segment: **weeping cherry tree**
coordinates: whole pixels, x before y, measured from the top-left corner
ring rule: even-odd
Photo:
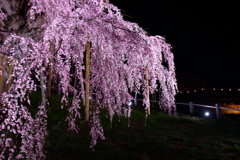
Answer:
[[[176,113],[175,104],[176,84],[174,63],[170,45],[160,36],[150,36],[136,24],[124,20],[118,8],[106,0],[22,0],[1,0],[0,5],[0,49],[1,55],[8,56],[8,61],[1,63],[0,76],[6,79],[6,83],[11,83],[8,90],[3,90],[0,96],[0,159],[8,158],[13,159],[46,159],[44,148],[45,138],[47,134],[47,107],[52,85],[58,86],[62,95],[62,107],[68,107],[69,114],[66,118],[70,129],[78,132],[79,126],[75,123],[81,116],[85,116],[85,120],[90,122],[91,126],[90,135],[92,139],[90,146],[92,149],[96,144],[98,139],[105,139],[104,132],[99,120],[100,108],[106,108],[111,121],[114,115],[123,116],[130,116],[130,108],[122,107],[132,99],[131,92],[143,94],[144,98],[143,102],[146,112],[146,116],[150,115],[149,93],[161,92],[159,106],[170,113]],[[28,93],[36,91],[38,83],[41,89],[42,98],[35,116],[31,115],[27,106],[32,105]],[[1,68],[6,64],[13,67],[11,75],[6,75],[6,70]],[[85,99],[85,115],[79,115],[81,107],[79,103]],[[88,109],[88,98],[94,92],[96,96]],[[71,102],[67,101],[69,96],[73,97]],[[16,137],[20,137],[21,141],[15,141]]]

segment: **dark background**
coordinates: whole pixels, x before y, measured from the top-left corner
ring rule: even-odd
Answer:
[[[176,1],[166,0],[110,0],[110,2],[120,8],[125,16],[124,19],[137,23],[141,27],[153,35],[160,35],[166,38],[167,42],[173,46],[172,52],[174,53],[177,78],[180,84],[194,81],[207,88],[228,88],[237,89],[240,85],[240,66],[239,31],[240,27],[239,23],[239,6],[237,2],[225,1],[215,1],[211,2],[197,1],[184,1],[180,0]],[[194,86],[190,89],[198,88]]]

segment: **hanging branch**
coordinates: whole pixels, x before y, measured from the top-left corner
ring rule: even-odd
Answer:
[[[51,50],[50,48],[51,54],[49,68],[48,84],[48,88],[47,95],[48,101],[51,95],[51,87],[52,79],[53,65],[53,59],[55,51],[55,38],[51,43]]]

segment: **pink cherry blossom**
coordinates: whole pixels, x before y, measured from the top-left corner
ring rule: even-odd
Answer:
[[[114,115],[131,117],[131,108],[124,107],[132,98],[131,93],[133,92],[144,95],[143,105],[147,108],[149,101],[147,97],[147,88],[144,77],[148,73],[149,88],[150,94],[156,92],[161,92],[159,106],[163,109],[168,110],[169,114],[176,113],[175,102],[174,96],[175,96],[177,89],[175,74],[174,58],[171,51],[171,47],[162,36],[148,36],[146,32],[135,23],[129,22],[124,20],[119,9],[107,0],[63,0],[29,0],[29,9],[26,14],[28,25],[34,31],[30,33],[6,31],[0,28],[0,34],[4,34],[6,38],[0,47],[4,54],[8,55],[8,65],[12,64],[14,68],[12,75],[12,84],[8,92],[3,92],[0,96],[0,127],[1,131],[0,142],[0,159],[8,158],[17,159],[45,159],[44,145],[47,132],[47,113],[46,106],[48,103],[44,94],[46,91],[50,73],[48,68],[52,67],[52,83],[60,89],[62,96],[62,107],[68,107],[69,115],[65,118],[68,121],[69,129],[78,132],[79,126],[74,122],[81,117],[80,112],[80,103],[85,93],[84,87],[81,85],[89,80],[90,84],[90,94],[94,93],[95,97],[92,101],[90,116],[91,129],[89,134],[93,138],[89,146],[93,149],[99,139],[105,140],[104,132],[99,119],[100,108],[106,108],[111,121]],[[28,94],[36,90],[38,83],[41,87],[42,100],[39,104],[39,110],[35,116],[32,116],[24,102],[31,104]],[[91,54],[90,79],[84,79],[84,54],[87,41],[91,41]],[[10,13],[3,13],[1,9],[5,7],[0,3],[0,22],[10,15]],[[17,144],[8,133],[10,132],[21,137],[21,144]],[[73,96],[72,102],[67,101],[69,96]],[[147,65],[149,70],[144,71]],[[17,145],[20,149],[15,149]]]

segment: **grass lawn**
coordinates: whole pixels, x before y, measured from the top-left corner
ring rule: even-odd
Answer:
[[[110,128],[110,123],[109,118],[106,118],[106,112],[100,115],[101,122],[103,126],[106,139],[105,141],[99,140],[94,150],[89,148],[90,142],[90,138],[89,133],[90,125],[79,120],[79,123],[81,127],[79,133],[77,134],[67,131],[67,123],[65,120],[67,113],[66,108],[62,109],[59,107],[61,106],[60,101],[61,97],[57,95],[53,95],[50,101],[50,105],[46,108],[51,110],[48,114],[48,131],[49,135],[46,138],[45,150],[47,151],[47,159],[52,160],[89,160],[93,159],[100,160],[124,160],[128,159],[135,160],[192,160],[190,159],[197,160],[207,159],[218,160],[235,160],[240,159],[240,123],[235,123],[222,119],[218,120],[214,118],[205,119],[203,118],[192,118],[189,116],[179,113],[178,117],[168,115],[159,109],[152,109],[150,119],[147,120],[147,126],[144,128],[145,118],[145,113],[142,106],[134,107],[132,113],[130,120],[130,127],[128,127],[128,119],[121,117],[119,122],[119,117],[115,116],[113,119],[112,128]],[[32,104],[31,110],[34,112],[34,108],[39,104],[40,98],[39,93],[35,92],[31,94]]]

